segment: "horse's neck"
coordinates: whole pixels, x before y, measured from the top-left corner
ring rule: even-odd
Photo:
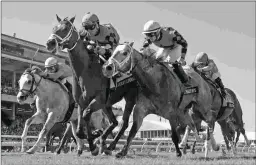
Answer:
[[[51,97],[53,91],[54,91],[53,89],[54,85],[52,84],[50,84],[50,80],[45,80],[47,79],[42,78],[40,82],[37,87],[37,91],[36,89],[35,94],[40,98],[47,97]],[[36,81],[38,84],[39,79]]]
[[[69,57],[70,57],[71,64],[75,72],[75,76],[78,77],[82,76],[83,72],[84,71],[88,71],[93,73],[95,77],[100,76],[98,77],[103,77],[103,75],[101,72],[101,67],[97,60],[98,60],[96,55],[89,55],[87,50],[85,48],[83,41],[80,39],[79,38],[77,45],[74,49],[69,52],[70,53]]]
[[[84,68],[88,68],[89,62],[89,56],[87,51],[84,46],[83,41],[80,39],[79,39],[75,48],[68,53],[70,53],[69,56],[71,63],[71,65],[73,68],[77,77],[81,76],[82,72]]]
[[[175,89],[179,88],[180,84],[178,80],[177,82],[176,79],[177,79],[174,74],[169,71],[168,68],[162,65],[155,61],[155,59],[151,59],[154,57],[145,57],[137,51],[134,51],[135,55],[133,55],[134,59],[133,59],[135,67],[133,72],[135,75],[133,76],[137,77],[137,81],[143,86],[145,87],[150,91],[157,94],[157,93],[160,94],[160,86],[159,81],[163,81],[164,76],[165,74],[169,76],[166,76],[167,80],[164,81],[169,84],[168,89],[173,89],[171,88]]]

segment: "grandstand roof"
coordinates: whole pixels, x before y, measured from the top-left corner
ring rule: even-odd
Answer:
[[[32,49],[38,50],[36,49],[39,48],[39,52],[48,53],[52,55],[46,48],[44,45],[39,44],[32,42],[28,41],[18,38],[4,34],[1,33],[1,40],[3,40],[13,43],[28,47]],[[55,56],[59,56],[64,57],[66,58],[67,56],[67,52],[61,51],[60,51],[58,55]]]

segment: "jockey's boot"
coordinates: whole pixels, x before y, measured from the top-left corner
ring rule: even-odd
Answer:
[[[215,82],[217,83],[221,90],[222,97],[225,98],[226,98],[226,96],[227,94],[221,79],[219,76],[216,80],[215,78]]]
[[[189,78],[183,69],[180,63],[176,62],[172,64],[174,68],[174,71],[179,78],[183,84],[184,86],[189,87],[190,87],[190,83],[189,85],[188,82]]]
[[[69,96],[70,97],[69,101],[70,99],[70,106],[73,102],[74,104],[74,99],[72,93],[72,86],[67,80],[66,83],[64,85],[67,87]]]

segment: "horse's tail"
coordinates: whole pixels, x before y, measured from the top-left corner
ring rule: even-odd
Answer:
[[[236,130],[237,134],[237,136],[236,141],[240,140],[238,139],[241,131],[241,133],[242,133],[247,143],[248,143],[246,134],[245,133],[243,118],[242,119],[243,114],[241,106],[239,100],[237,98],[235,93],[230,89],[226,88],[226,91],[230,94],[233,99],[235,108],[234,109],[233,113],[232,114],[235,120],[235,124],[238,126],[238,130]],[[239,130],[239,134],[238,132]]]
[[[235,106],[233,113],[234,111],[233,116],[235,119],[236,124],[239,128],[240,129],[244,128],[244,123],[242,118],[243,114],[241,106],[239,100],[237,98],[235,93],[230,89],[226,88],[226,91],[230,94],[233,99],[234,103],[234,108]]]

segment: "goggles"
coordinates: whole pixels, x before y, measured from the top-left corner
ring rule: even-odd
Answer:
[[[91,22],[83,22],[82,25],[86,30],[94,30],[96,26],[96,24]]]

